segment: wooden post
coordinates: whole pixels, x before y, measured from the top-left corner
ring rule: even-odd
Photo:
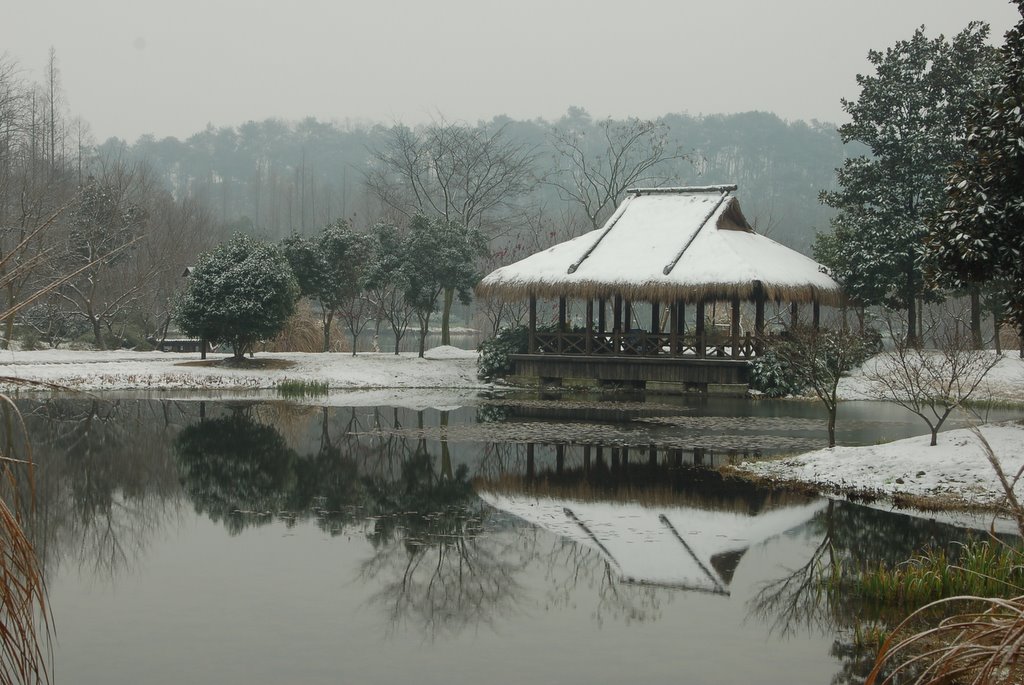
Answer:
[[[695,325],[696,341],[695,345],[696,349],[696,353],[699,358],[704,358],[706,354],[705,327],[705,302],[701,300],[697,303],[696,310],[696,318]]]
[[[621,353],[622,331],[622,314],[623,304],[621,295],[617,294],[614,296],[613,307],[613,350],[615,354]]]
[[[623,331],[628,332],[632,326],[632,302],[628,299],[624,301],[624,312]]]
[[[739,340],[740,342],[740,301],[738,296],[734,296],[731,303],[731,336],[732,358],[740,358]]]
[[[533,481],[535,473],[535,457],[534,450],[535,446],[534,443],[527,443],[526,466],[526,474],[527,480]]]
[[[606,298],[600,297],[598,300],[599,315],[598,313],[598,331],[602,334],[606,332],[606,306],[607,308]]]
[[[558,444],[556,447],[556,472],[559,476],[562,474],[564,469],[565,453],[565,444]]]
[[[819,328],[820,324],[820,304],[818,300],[813,300],[813,328],[816,332]]]
[[[584,473],[589,473],[591,465],[591,445],[584,445],[583,450],[583,467]]]
[[[661,353],[660,330],[660,301],[654,300],[651,304],[651,332],[650,345],[644,345],[643,353],[656,355]]]
[[[588,298],[586,305],[586,328],[585,351],[588,355],[593,353],[594,332],[593,319],[593,307],[594,303],[592,298]]]
[[[679,353],[679,318],[681,306],[681,302],[677,300],[670,305],[670,354],[675,355]]]
[[[790,327],[795,329],[798,325],[798,320],[799,306],[797,302],[791,302],[790,309]]]
[[[755,296],[755,339],[754,344],[755,352],[758,356],[763,353],[764,349],[765,321],[764,311],[765,305],[765,298],[763,286],[759,281],[755,283],[754,298]]]
[[[566,296],[560,296],[558,303],[558,338],[557,351],[561,354],[564,350],[564,337],[567,329],[566,316]]]
[[[537,300],[536,295],[531,294],[529,298],[529,320],[528,343],[528,351],[531,355],[537,353],[536,333],[537,321]]]

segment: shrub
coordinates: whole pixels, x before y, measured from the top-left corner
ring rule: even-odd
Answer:
[[[506,376],[513,371],[511,355],[516,354],[527,353],[529,334],[527,327],[518,326],[510,328],[502,328],[494,338],[482,342],[479,347],[478,368],[478,375],[481,379],[488,380]]]
[[[781,397],[789,395],[801,394],[806,387],[799,372],[782,356],[774,349],[768,349],[765,353],[753,361],[751,365],[750,387],[769,397]]]

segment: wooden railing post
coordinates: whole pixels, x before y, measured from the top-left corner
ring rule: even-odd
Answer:
[[[529,298],[529,314],[528,347],[528,351],[531,355],[537,353],[536,327],[537,321],[537,300],[535,295],[531,294]]]

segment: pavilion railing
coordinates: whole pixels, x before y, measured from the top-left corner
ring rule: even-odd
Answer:
[[[731,337],[707,336],[702,342],[695,333],[688,332],[684,334],[654,333],[643,331],[609,332],[597,332],[573,331],[569,332],[536,332],[534,336],[534,348],[530,352],[536,354],[592,355],[597,356],[608,355],[650,357],[679,357],[752,359],[758,356],[763,346],[749,331],[739,338],[734,347]]]

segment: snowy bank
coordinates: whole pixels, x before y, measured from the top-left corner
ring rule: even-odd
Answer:
[[[224,354],[210,354],[206,363],[200,361],[200,355],[162,352],[48,350],[35,351],[5,351],[0,354],[0,376],[26,381],[53,384],[76,390],[195,389],[204,390],[271,389],[284,380],[325,382],[333,390],[384,388],[448,388],[479,389],[490,387],[476,378],[477,353],[444,346],[427,351],[423,360],[414,354],[362,353],[355,355],[340,353],[256,353],[252,366],[231,367],[217,362],[224,359]],[[8,390],[21,386],[7,381],[0,388]]]
[[[834,447],[776,461],[745,462],[736,467],[737,473],[778,481],[810,485],[828,493],[894,498],[909,496],[927,499],[940,506],[966,506],[997,507],[1003,499],[1003,490],[978,438],[968,428],[939,433],[937,446],[929,446],[929,434],[884,444],[856,447]],[[1012,478],[1024,465],[1024,423],[983,424],[979,429],[993,449],[1008,477]],[[1015,490],[1019,498],[1024,495],[1024,484],[1019,484]]]
[[[1001,355],[972,396],[972,401],[1024,402],[1024,360],[1014,351]],[[860,367],[841,379],[838,388],[838,397],[843,400],[879,399],[879,395],[865,372],[885,363],[888,353],[882,353],[869,359]],[[994,357],[995,351],[987,351]]]

